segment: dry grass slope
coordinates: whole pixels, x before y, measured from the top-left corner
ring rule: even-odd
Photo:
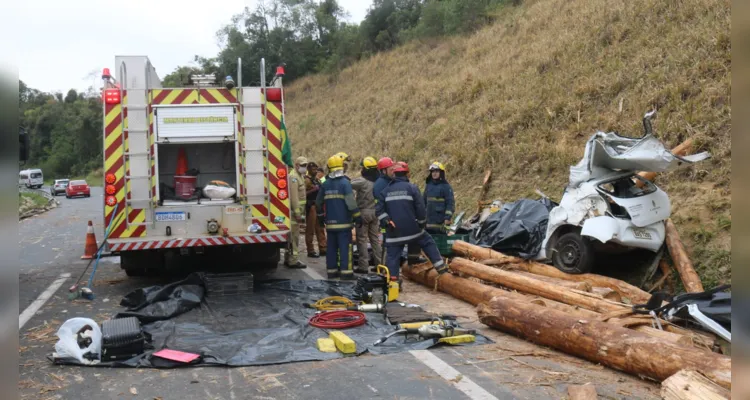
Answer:
[[[529,0],[520,6],[500,9],[495,23],[471,36],[412,43],[357,64],[335,76],[317,75],[295,82],[287,91],[288,124],[296,153],[322,161],[336,151],[346,151],[358,161],[365,155],[389,156],[409,162],[414,171],[437,158],[445,163],[462,209],[473,209],[484,170],[491,167],[494,177],[489,196],[507,201],[532,196],[536,187],[558,200],[567,181],[568,167],[580,159],[586,139],[597,130],[640,136],[642,113],[655,106],[659,111],[654,130],[671,147],[692,136],[698,145],[697,150],[709,150],[714,157],[705,163],[656,178],[672,197],[675,221],[708,287],[731,280],[730,251],[730,4],[729,0],[593,0],[589,1]],[[419,184],[426,174],[416,172]]]

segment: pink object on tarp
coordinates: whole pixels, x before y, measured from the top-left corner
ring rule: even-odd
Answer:
[[[154,353],[152,355],[162,358],[178,362],[189,363],[195,360],[201,356],[198,354],[190,353],[174,350],[168,349],[164,349]]]

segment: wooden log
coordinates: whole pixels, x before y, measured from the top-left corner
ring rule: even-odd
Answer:
[[[731,393],[726,389],[718,385],[696,371],[688,370],[682,370],[663,381],[661,387],[661,395],[664,400],[725,400],[731,398]]]
[[[554,284],[560,286],[585,292],[592,292],[593,288],[588,282],[580,282],[568,281],[556,278],[547,277],[547,276],[538,275],[523,271],[514,271],[514,273],[534,279]]]
[[[567,389],[568,395],[569,400],[597,400],[598,396],[596,390],[594,386],[589,384],[584,385],[569,385]]]
[[[672,274],[672,271],[671,267],[668,262],[664,259],[663,258],[660,262],[659,266],[662,272],[669,287],[669,293],[674,294],[675,294],[675,289],[673,281],[670,279]]]
[[[610,300],[617,302],[622,302],[622,298],[620,294],[616,291],[610,288],[598,287],[593,287],[590,293],[596,294],[600,296],[605,299]]]
[[[480,304],[478,312],[481,323],[552,348],[638,376],[642,376],[661,381],[669,377],[682,369],[694,369],[704,374],[723,387],[731,389],[731,358],[714,353],[672,343],[634,330],[618,327],[610,323],[591,320],[582,321],[576,317],[560,311],[525,302],[520,302],[502,294],[495,297],[487,304]]]
[[[598,320],[602,315],[596,312],[547,299],[532,299],[529,303],[540,305],[561,311],[573,316],[586,320]],[[631,329],[677,344],[684,346],[693,346],[693,341],[691,337],[684,335],[669,332],[653,328],[644,321],[642,325],[632,326]],[[623,326],[618,318],[611,318],[605,322],[619,326]]]
[[[600,318],[602,314],[579,307],[558,302],[553,300],[510,292],[449,274],[444,274],[439,281],[438,290],[451,295],[456,298],[474,305],[487,302],[497,295],[504,295],[515,298],[517,301],[534,303],[568,313],[579,318],[595,320]],[[695,342],[694,338],[686,333],[692,331],[682,330],[685,332],[673,333],[669,332],[665,334],[649,326],[651,317],[644,317],[634,321],[612,318],[606,321],[619,326],[628,326],[635,325],[633,329],[677,343],[685,344],[689,342]],[[408,266],[402,269],[402,274],[409,279],[429,287],[433,288],[437,273],[431,268],[419,268],[422,266]]]
[[[686,250],[681,240],[674,224],[670,218],[666,222],[666,243],[672,259],[679,274],[685,288],[688,293],[695,293],[704,292],[703,285],[690,260]]]
[[[624,310],[627,306],[583,294],[563,287],[524,276],[515,273],[494,268],[461,258],[454,258],[450,264],[450,269],[484,280],[499,284],[505,287],[529,294],[537,295],[567,304],[576,305],[593,311],[604,312]]]
[[[583,282],[587,282],[596,287],[604,287],[609,288],[619,293],[623,299],[627,299],[634,304],[645,304],[652,295],[632,285],[617,279],[595,274],[568,274],[563,272],[552,266],[526,260],[516,257],[508,256],[490,249],[473,245],[463,241],[456,241],[451,248],[457,253],[475,259],[495,259],[503,262],[503,266],[539,275],[551,277],[570,281]]]

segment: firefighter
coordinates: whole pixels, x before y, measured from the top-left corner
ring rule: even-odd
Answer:
[[[343,164],[343,159],[335,155],[328,159],[327,164],[329,172],[328,179],[323,183],[316,199],[316,205],[319,224],[325,227],[327,236],[329,250],[326,255],[327,275],[329,280],[339,277],[343,280],[353,280],[351,239],[352,221],[358,227],[362,227],[362,217],[355,200],[350,182],[344,177]]]
[[[341,158],[343,163],[343,167],[344,177],[351,182],[351,178],[346,174],[349,172],[349,167],[351,162],[351,158],[348,154],[343,152],[339,152],[334,156]]]
[[[426,262],[426,258],[422,257],[420,247],[415,243],[410,243],[407,247],[407,261],[409,265],[420,264]],[[411,177],[409,167],[407,163],[402,161],[396,163],[397,167],[400,166],[404,169],[407,182],[410,182]]]
[[[375,201],[373,193],[373,189],[374,183],[378,177],[377,162],[373,157],[365,157],[361,163],[361,176],[353,180],[351,184],[355,195],[358,207],[362,215],[363,224],[361,228],[357,228],[356,233],[357,248],[359,253],[358,264],[354,271],[358,273],[367,273],[369,265],[368,240],[372,248],[375,265],[380,265],[381,249],[379,235],[378,221],[375,214]]]
[[[451,186],[446,179],[444,166],[442,163],[435,161],[428,167],[429,175],[426,180],[425,190],[423,195],[425,202],[427,213],[427,223],[426,228],[427,232],[434,234],[442,234],[446,233],[446,226],[450,225],[455,209],[455,204],[453,191]]]
[[[289,183],[289,196],[291,208],[291,229],[290,236],[285,254],[285,265],[290,268],[301,269],[307,266],[299,260],[299,225],[305,222],[304,210],[306,209],[306,195],[304,182],[299,172],[302,168],[301,165],[307,166],[308,160],[304,157],[298,157],[295,162],[294,168],[290,170],[288,175]]]
[[[308,257],[315,258],[326,254],[326,241],[325,230],[317,223],[316,200],[318,192],[322,183],[318,176],[318,165],[314,162],[309,162],[304,176],[307,202],[306,216],[306,222],[305,239]],[[317,239],[318,252],[315,252],[314,242]]]
[[[398,165],[394,170],[395,177],[379,195],[377,205],[377,214],[381,227],[387,230],[386,244],[387,250],[386,264],[393,280],[398,280],[400,271],[401,257],[405,245],[412,244],[421,248],[427,255],[436,271],[441,275],[447,271],[447,267],[440,254],[436,244],[430,235],[424,231],[426,220],[426,212],[423,200],[418,188],[406,179],[407,169],[402,165]]]
[[[373,187],[373,191],[375,199],[377,200],[380,193],[389,183],[393,176],[394,163],[391,158],[387,157],[382,157],[377,163],[377,168],[379,172],[379,177],[375,182]]]

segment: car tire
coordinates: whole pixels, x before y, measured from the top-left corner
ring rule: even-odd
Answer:
[[[594,252],[590,240],[582,236],[576,232],[570,232],[561,236],[556,242],[554,247],[552,260],[555,267],[563,272],[571,274],[581,274],[590,272],[593,267],[594,257]]]

